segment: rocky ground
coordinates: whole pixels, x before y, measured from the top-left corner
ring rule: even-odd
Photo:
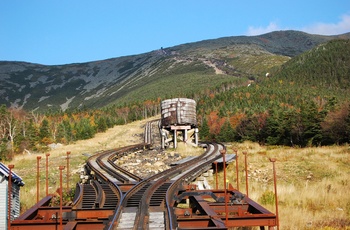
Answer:
[[[173,152],[169,152],[163,151],[159,149],[151,149],[153,150],[148,150],[132,153],[129,154],[118,159],[116,163],[121,167],[138,176],[142,178],[146,178],[153,175],[161,172],[170,168],[170,164],[180,160],[183,158],[179,153]]]

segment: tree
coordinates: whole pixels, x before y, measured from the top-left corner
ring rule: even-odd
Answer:
[[[88,139],[93,137],[95,133],[95,129],[93,126],[92,127],[88,118],[82,118],[79,122],[75,123],[74,128],[74,129],[76,133],[76,139]]]
[[[17,123],[18,123],[16,119],[14,118],[13,111],[10,111],[5,117],[7,128],[7,134],[10,141],[11,149],[11,153],[14,154],[15,148],[14,144],[14,140],[17,134]]]
[[[50,137],[50,128],[48,120],[45,117],[42,122],[40,126],[39,132],[40,142],[43,142],[44,138],[46,141],[45,141],[46,143],[48,139],[52,139]]]
[[[59,125],[58,128],[57,137],[58,141],[63,143],[66,144],[67,144],[74,140],[73,131],[69,120],[68,119],[64,119]]]
[[[97,132],[105,132],[108,128],[106,120],[104,117],[100,116],[97,120]]]
[[[204,140],[208,140],[209,138],[210,133],[209,131],[209,127],[206,119],[204,118],[201,126],[199,130],[199,135],[200,139]]]
[[[220,132],[217,137],[218,142],[219,141],[226,142],[231,142],[235,140],[235,138],[236,134],[234,129],[232,127],[229,121],[227,119],[221,128]]]
[[[327,144],[338,143],[336,144],[349,143],[350,141],[350,104],[343,104],[339,109],[329,112],[322,123],[321,122],[322,132],[324,137],[323,141]]]

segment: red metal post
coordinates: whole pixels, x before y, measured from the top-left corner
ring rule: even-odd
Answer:
[[[66,181],[67,185],[66,183],[67,190],[66,191],[68,194],[69,190],[69,156],[71,152],[69,151],[67,151],[66,155],[67,153],[67,183]]]
[[[275,166],[276,158],[269,158],[270,162],[272,162],[273,166],[273,170],[274,182],[275,198],[276,214],[276,220],[277,226],[277,230],[279,230],[279,219],[278,208],[278,204],[277,187],[277,182]]]
[[[245,150],[243,153],[245,156],[245,170],[246,184],[246,196],[249,197],[248,191],[249,193],[248,188],[248,175],[247,160],[247,153]]]
[[[11,205],[12,197],[12,170],[14,167],[14,165],[8,165],[9,170],[8,189],[8,230],[12,229],[11,228],[11,212],[12,206],[11,208],[12,204]]]
[[[59,191],[60,195],[60,218],[59,216],[60,220],[60,229],[63,230],[63,226],[62,221],[63,217],[62,216],[63,210],[62,212],[63,208],[62,207],[63,203],[62,196],[63,196],[62,191],[63,187],[62,189],[62,170],[64,170],[65,166],[59,166],[60,174],[60,187]]]
[[[224,191],[225,207],[225,225],[227,228],[228,224],[228,214],[227,199],[227,195],[226,182],[227,184],[226,177],[226,165],[225,156],[226,150],[224,149],[222,150],[220,150],[221,155],[222,153],[223,159],[224,176]]]
[[[238,152],[239,151],[235,150],[234,151],[236,155],[236,188],[239,192],[239,175],[238,160]]]
[[[46,153],[46,196],[48,196],[48,158],[50,155],[50,153]]]
[[[37,156],[37,203],[39,202],[40,192],[40,171],[39,167],[41,156]]]
[[[218,190],[218,170],[217,163],[215,160],[214,165],[215,163],[215,168],[216,182],[216,190]]]

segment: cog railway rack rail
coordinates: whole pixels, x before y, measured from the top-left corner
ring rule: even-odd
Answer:
[[[217,143],[201,143],[205,153],[197,157],[193,157],[162,172],[146,178],[141,178],[118,166],[118,159],[123,156],[150,148],[155,134],[154,126],[160,126],[159,119],[146,123],[145,130],[145,143],[99,152],[89,158],[86,164],[86,170],[90,176],[89,183],[81,183],[77,184],[74,201],[71,206],[57,207],[48,206],[53,199],[53,195],[48,195],[16,219],[11,222],[11,229],[16,230],[42,229],[49,230],[63,229],[67,230],[94,229],[228,229],[245,226],[257,226],[264,230],[266,226],[271,229],[277,225],[277,216],[253,201],[230,185],[226,189],[200,190],[191,182],[212,167],[215,162],[222,158],[226,150],[224,145]],[[189,205],[183,205],[186,201]]]

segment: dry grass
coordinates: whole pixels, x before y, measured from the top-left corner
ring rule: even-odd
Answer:
[[[203,152],[203,148],[197,147],[193,147],[193,145],[184,143],[179,141],[176,149],[168,149],[165,151],[170,152],[178,153],[181,157],[185,158],[191,156],[198,156],[202,154]]]
[[[59,185],[59,172],[58,167],[61,165],[67,166],[66,152],[70,150],[70,188],[74,188],[79,179],[79,173],[81,168],[87,159],[89,154],[93,154],[99,151],[109,149],[130,145],[142,142],[143,126],[147,121],[154,119],[154,117],[147,120],[139,121],[121,126],[116,126],[108,130],[104,133],[99,133],[93,139],[77,141],[76,143],[60,147],[50,151],[49,162],[49,193],[55,193]],[[45,153],[41,152],[28,155],[16,155],[14,159],[10,162],[5,162],[6,165],[11,163],[15,165],[14,171],[20,176],[21,176],[26,185],[21,190],[21,210],[22,212],[34,205],[36,202],[36,184],[37,156],[41,156],[42,158],[40,162],[40,198],[44,197],[46,192],[45,185]],[[66,171],[63,171],[63,187],[66,188]]]
[[[239,157],[240,185],[240,190],[245,193],[244,155],[242,154],[243,150],[248,152],[247,156],[249,181],[249,197],[261,203],[272,212],[275,212],[274,198],[270,199],[268,195],[274,192],[273,185],[272,163],[268,159],[272,157],[277,159],[275,164],[277,173],[277,187],[279,203],[280,225],[280,229],[294,230],[297,229],[322,229],[326,230],[337,229],[350,229],[350,198],[349,194],[350,186],[350,150],[349,146],[339,146],[312,148],[262,147],[255,143],[246,142],[242,144],[234,144],[228,147],[228,153],[232,153],[233,149],[237,149]],[[228,177],[231,183],[236,187],[235,163],[228,165]]]

